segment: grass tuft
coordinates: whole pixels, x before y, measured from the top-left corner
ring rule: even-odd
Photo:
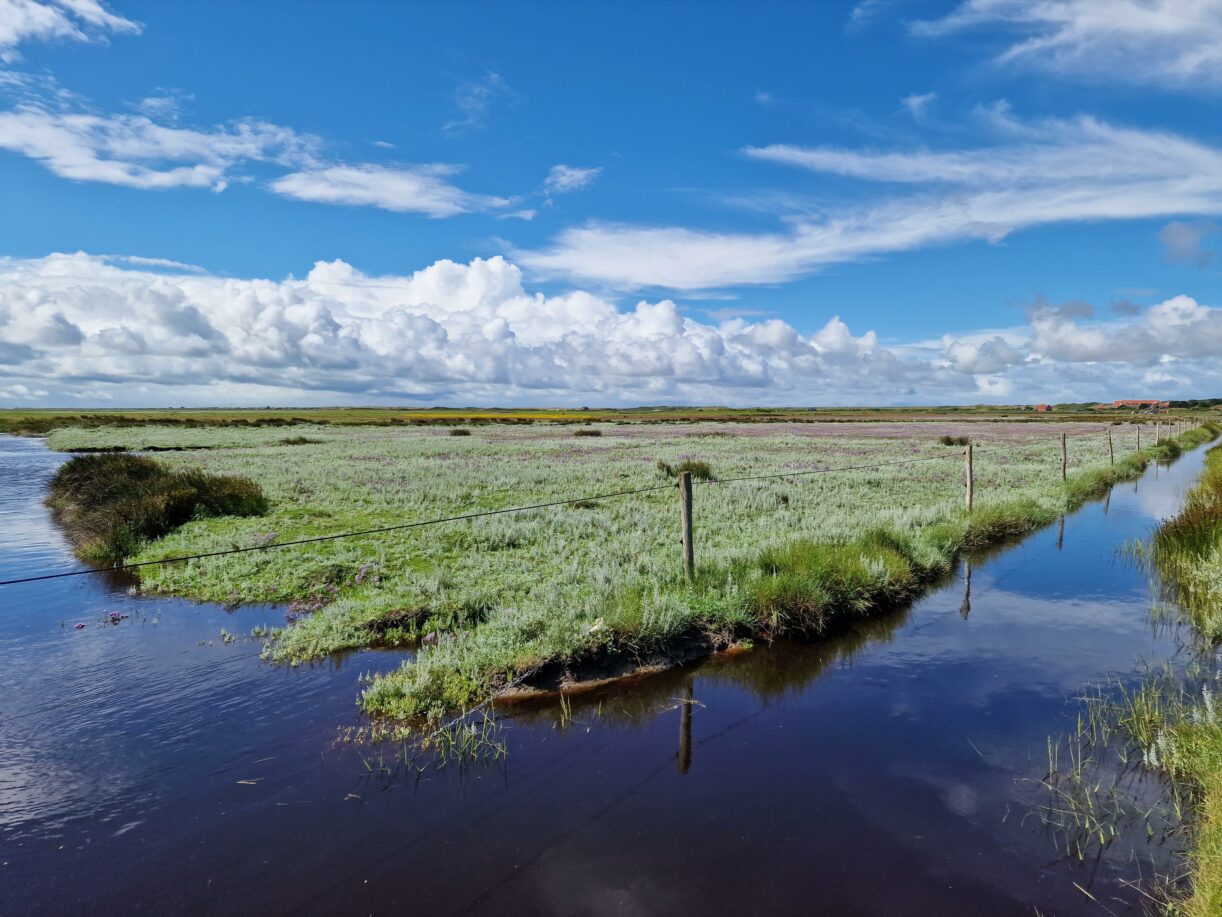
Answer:
[[[669,477],[675,477],[684,472],[690,473],[693,479],[703,481],[711,481],[715,479],[710,463],[706,461],[692,459],[688,458],[673,464],[658,459],[657,468]]]

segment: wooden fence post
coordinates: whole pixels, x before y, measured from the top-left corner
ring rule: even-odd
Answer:
[[[1138,424],[1136,427],[1137,441],[1136,448],[1140,453],[1141,447],[1141,428]]]
[[[1109,452],[1109,463],[1114,466],[1114,450],[1111,426],[1107,427],[1107,436]]]
[[[1066,432],[1061,432],[1061,464],[1060,469],[1062,482],[1067,479],[1067,451]]]
[[[684,471],[678,475],[678,487],[680,495],[680,504],[682,536],[683,567],[685,576],[688,581],[692,581],[695,575],[694,564],[694,552],[692,518],[692,480],[690,472]]]
[[[973,508],[974,484],[973,459],[973,443],[969,442],[965,448],[966,509],[970,513]]]

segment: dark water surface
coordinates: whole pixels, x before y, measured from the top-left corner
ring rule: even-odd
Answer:
[[[1081,691],[1113,674],[1136,680],[1143,662],[1171,658],[1176,641],[1150,626],[1148,583],[1116,551],[1174,510],[1201,467],[1202,450],[1126,486],[1025,542],[973,563],[969,609],[961,574],[912,608],[817,646],[778,645],[670,674],[575,705],[565,719],[556,708],[508,711],[508,759],[493,765],[388,777],[369,772],[358,749],[334,742],[339,727],[360,723],[355,706],[361,674],[396,666],[401,655],[372,652],[297,670],[267,666],[249,637],[225,645],[219,635],[284,622],[277,608],[239,609],[128,595],[123,585],[89,577],[0,588],[0,912],[16,914],[647,914],[784,913],[915,915],[1104,914],[1074,883],[1118,913],[1139,913],[1138,894],[1121,883],[1166,865],[1166,848],[1116,844],[1098,863],[1068,863],[1031,809],[1044,798],[1032,782],[1047,770],[1047,736],[1072,728]],[[76,564],[41,503],[44,483],[61,459],[36,440],[0,437],[0,579]]]

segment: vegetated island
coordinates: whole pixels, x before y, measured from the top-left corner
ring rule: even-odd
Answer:
[[[174,472],[252,481],[265,505],[247,516],[204,507],[185,523],[125,554],[138,563],[576,498],[573,503],[381,534],[141,568],[142,588],[225,602],[286,601],[292,621],[265,644],[267,659],[293,663],[366,646],[414,645],[418,652],[401,669],[375,679],[360,699],[368,713],[405,720],[435,718],[507,692],[548,690],[673,664],[722,649],[785,635],[820,636],[908,600],[951,568],[959,552],[1028,533],[1158,460],[1215,437],[1221,428],[1209,423],[1154,442],[1153,428],[1121,424],[879,424],[848,429],[832,424],[750,424],[582,425],[603,434],[578,436],[566,425],[486,425],[458,438],[447,427],[298,425],[290,435],[275,426],[105,426],[53,430],[48,444],[63,451],[158,447],[169,451],[150,460]],[[672,476],[683,467],[700,470],[694,502],[697,573],[691,582],[683,577],[679,553],[679,507]],[[975,441],[975,509],[964,510],[964,434]],[[1060,481],[1061,432],[1067,433],[1068,481]],[[647,493],[598,500],[597,494],[648,489]]]

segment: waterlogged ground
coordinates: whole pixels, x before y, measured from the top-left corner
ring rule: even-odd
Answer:
[[[387,748],[359,750],[332,742],[339,727],[360,723],[354,704],[360,673],[393,669],[404,657],[376,651],[297,670],[268,666],[248,638],[225,644],[219,635],[282,622],[283,611],[268,606],[239,609],[128,595],[124,584],[85,578],[7,588],[0,595],[0,878],[5,912],[43,914],[507,913],[619,914],[756,912],[854,914],[1104,914],[1079,885],[1115,913],[1140,913],[1139,894],[1123,883],[1166,867],[1168,850],[1135,835],[1090,864],[1067,863],[1037,815],[1048,735],[1072,727],[1081,690],[1113,673],[1137,681],[1144,663],[1173,656],[1177,637],[1148,624],[1148,584],[1115,551],[1172,511],[1201,464],[1199,452],[1128,485],[1018,546],[973,562],[969,596],[963,572],[912,608],[817,646],[777,645],[650,680],[571,706],[503,710],[508,758],[489,765],[410,774]],[[36,441],[0,438],[0,578],[74,563],[40,503],[42,483],[61,459]]]

